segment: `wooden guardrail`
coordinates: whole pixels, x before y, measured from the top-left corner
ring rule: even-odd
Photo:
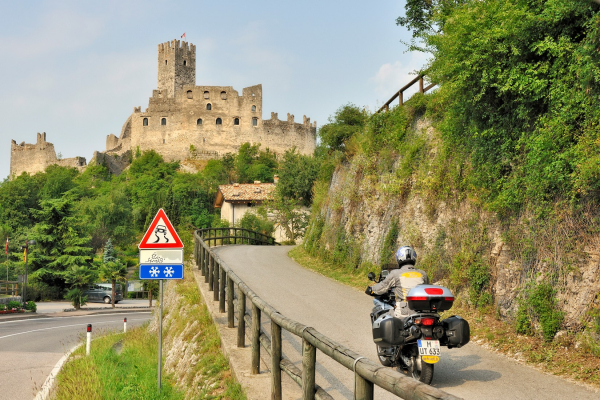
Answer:
[[[246,326],[250,326],[251,350],[251,374],[259,374],[261,343],[271,358],[271,400],[282,400],[281,371],[285,372],[302,388],[303,400],[328,400],[333,399],[329,394],[315,383],[316,349],[354,372],[355,378],[354,398],[358,400],[373,400],[375,385],[404,399],[417,400],[431,400],[435,399],[456,400],[456,397],[407,377],[393,369],[381,366],[330,339],[313,328],[302,324],[284,316],[273,307],[264,301],[233,272],[230,267],[213,252],[203,236],[205,229],[194,233],[194,254],[197,266],[213,294],[213,301],[219,301],[219,311],[227,314],[228,328],[234,328],[237,314],[237,347],[245,347]],[[282,329],[302,339],[302,371],[282,354]],[[270,339],[260,328],[261,313],[267,314],[271,321]],[[251,311],[247,314],[246,307],[247,298],[251,304]]]
[[[425,93],[436,85],[434,82],[424,88],[424,74],[421,74],[415,78],[403,87],[392,96],[377,112],[378,113],[384,110],[389,111],[390,104],[397,98],[399,98],[399,104],[402,105],[404,104],[404,98],[403,93],[417,82],[419,83],[419,93]]]
[[[0,294],[5,294],[13,296],[15,296],[19,295],[19,282],[17,281],[0,281]]]
[[[273,237],[251,230],[243,228],[227,227],[225,228],[207,228],[198,230],[203,238],[203,240],[209,244],[212,240],[213,245],[220,244],[239,244],[262,245],[279,245]]]

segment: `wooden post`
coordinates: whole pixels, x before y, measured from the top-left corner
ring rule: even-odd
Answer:
[[[238,328],[237,343],[237,347],[241,348],[245,347],[245,320],[244,320],[246,304],[246,296],[238,286]]]
[[[227,303],[228,323],[228,327],[230,328],[234,328],[234,283],[232,279],[228,277],[227,280]]]
[[[385,104],[384,108],[385,106],[385,110],[386,112],[389,111],[389,105],[387,104]]]
[[[260,373],[260,326],[261,312],[259,308],[254,304],[252,304],[252,326],[251,328],[252,332],[251,355],[251,374],[255,375]]]
[[[419,91],[420,93],[424,93],[424,89],[423,91],[424,85],[424,79],[422,75],[419,80]]]
[[[374,400],[374,384],[366,379],[362,377],[355,371],[355,400]]]
[[[316,348],[305,339],[303,337],[302,358],[302,382],[303,400],[315,400],[315,382],[316,352]]]
[[[220,271],[221,271],[219,282],[220,287],[219,288],[219,312],[224,313],[225,311],[225,300],[226,300],[225,296],[226,274],[224,268],[223,269],[221,265],[220,267]]]
[[[219,281],[220,269],[220,265],[218,262],[214,261],[213,272],[213,301],[219,301],[220,294],[219,291]]]
[[[213,289],[214,273],[213,268],[214,270],[214,258],[211,253],[210,255],[209,253],[208,277],[209,291],[212,291]]]
[[[204,250],[203,263],[204,274],[205,280],[204,278],[206,284],[207,283],[209,282],[209,277],[208,264],[210,256],[210,251],[206,249]]]
[[[205,276],[204,261],[205,252],[204,250],[204,246],[200,246],[199,257],[199,262],[198,266],[200,270],[202,276]]]
[[[271,319],[271,392],[271,400],[282,400],[281,369],[280,365],[282,354],[281,331],[281,327]]]
[[[399,93],[399,104],[402,106],[404,104],[403,97],[403,93],[401,90]]]

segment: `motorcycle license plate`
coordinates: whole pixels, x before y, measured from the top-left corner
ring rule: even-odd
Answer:
[[[418,340],[419,353],[423,361],[431,364],[435,363],[439,361],[440,354],[440,344],[438,340]]]

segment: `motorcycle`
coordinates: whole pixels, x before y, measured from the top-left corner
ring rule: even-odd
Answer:
[[[390,311],[394,309],[396,304],[395,293],[391,290],[381,295],[374,295],[371,317],[373,339],[376,345],[379,360],[382,365],[396,368],[401,372],[406,373],[415,379],[429,385],[433,379],[434,365],[441,359],[441,346],[445,346],[449,349],[462,347],[470,341],[470,331],[468,322],[457,315],[442,320],[438,312],[450,310],[454,301],[454,297],[450,290],[442,286],[432,285],[418,285],[410,290],[405,299],[410,312],[405,319],[395,318]],[[373,271],[368,274],[369,280],[376,282],[383,280],[390,271],[383,269],[377,281]]]

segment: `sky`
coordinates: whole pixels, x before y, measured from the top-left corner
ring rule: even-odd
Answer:
[[[410,41],[410,33],[395,24],[396,17],[404,15],[404,1],[381,0],[374,2],[352,0],[340,1],[237,1],[195,1],[129,0],[84,2],[52,0],[48,1],[3,2],[0,18],[0,74],[3,89],[0,93],[0,181],[9,175],[11,140],[35,144],[37,132],[47,132],[47,140],[63,158],[82,156],[89,162],[95,150],[105,151],[106,136],[112,133],[119,137],[123,125],[135,106],[147,107],[149,98],[157,84],[157,45],[186,35],[186,41],[196,44],[196,84],[231,86],[241,94],[242,88],[258,84],[263,84],[263,118],[270,119],[270,112],[277,112],[282,120],[289,111],[300,122],[304,114],[321,127],[340,106],[350,103],[375,111],[402,86],[415,77],[413,72],[427,64],[427,56],[421,53],[408,53],[402,41]]]

